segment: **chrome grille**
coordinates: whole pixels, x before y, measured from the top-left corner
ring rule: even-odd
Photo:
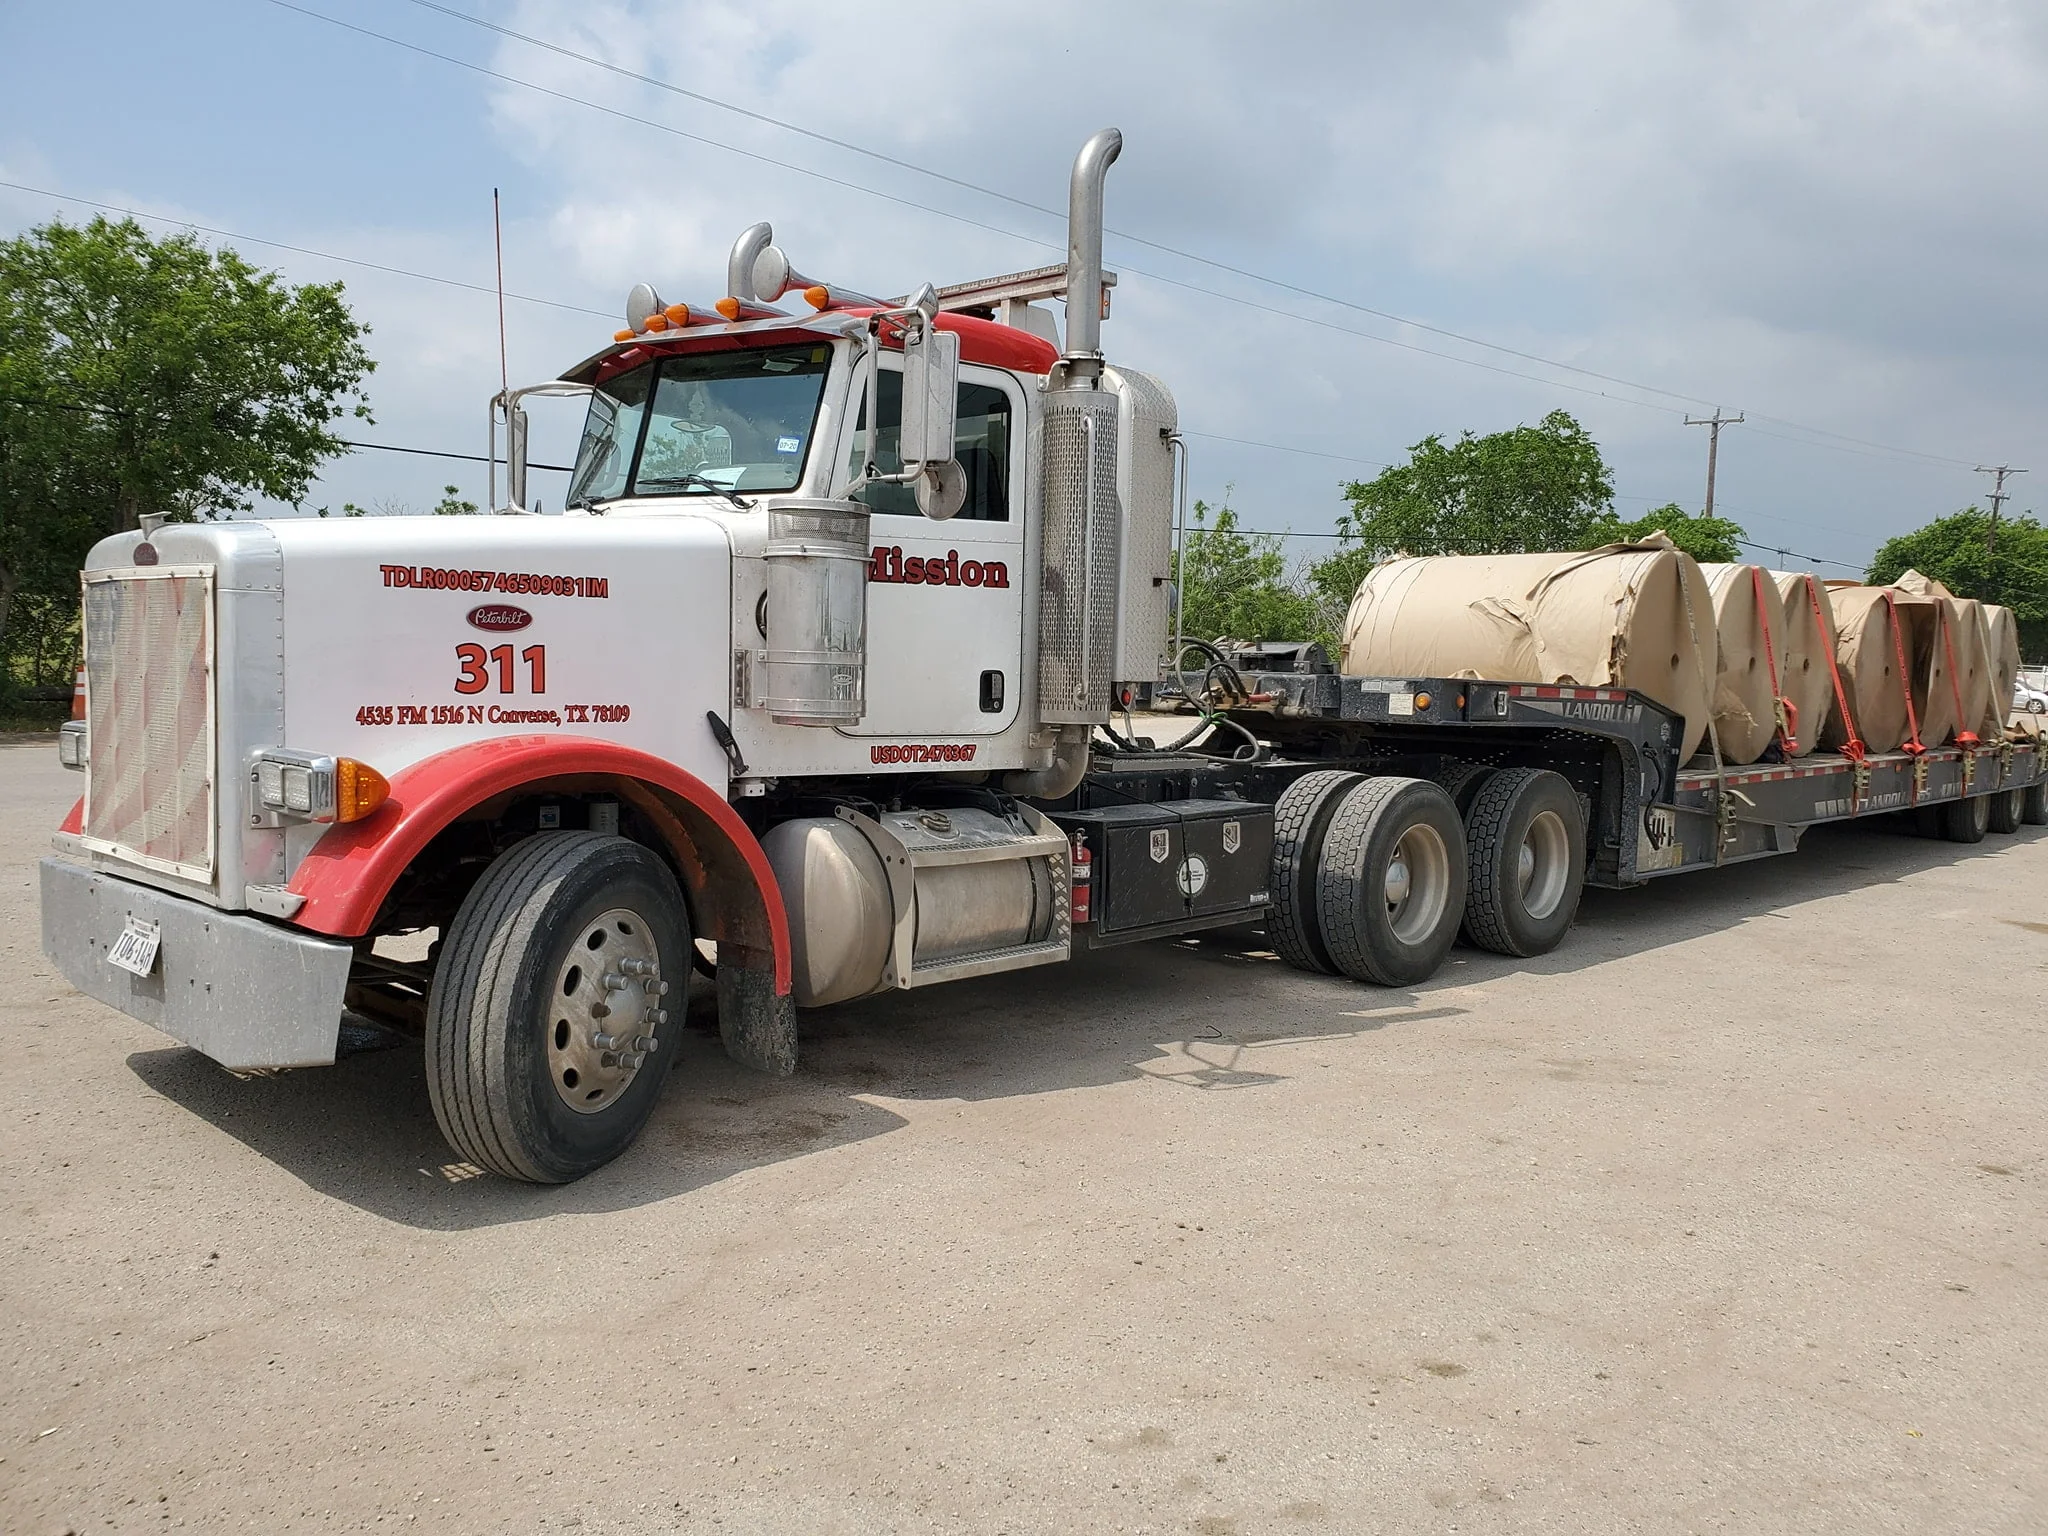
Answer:
[[[84,836],[87,846],[154,869],[198,880],[211,880],[214,864],[213,568],[207,566],[169,566],[85,574],[84,629],[90,734]]]

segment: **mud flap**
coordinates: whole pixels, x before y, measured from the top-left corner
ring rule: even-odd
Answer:
[[[791,1076],[797,1067],[798,1047],[795,1007],[792,994],[776,992],[773,965],[754,967],[720,964],[717,971],[719,1034],[729,1057],[742,1065],[775,1076]]]

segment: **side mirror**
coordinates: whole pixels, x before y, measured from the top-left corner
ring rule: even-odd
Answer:
[[[903,347],[901,440],[900,455],[905,467],[953,460],[955,450],[957,399],[959,383],[960,341],[958,334],[926,324]]]

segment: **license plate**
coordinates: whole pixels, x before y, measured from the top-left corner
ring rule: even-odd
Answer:
[[[115,966],[139,977],[147,977],[155,967],[161,936],[161,924],[130,917],[118,939],[108,952],[108,959]]]

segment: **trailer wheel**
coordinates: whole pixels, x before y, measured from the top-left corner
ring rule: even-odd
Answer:
[[[1280,958],[1295,969],[1328,975],[1338,973],[1324,940],[1317,909],[1317,872],[1329,822],[1346,793],[1365,778],[1360,773],[1322,769],[1300,777],[1284,791],[1274,806],[1274,842],[1271,872],[1272,903],[1266,922],[1269,941]]]
[[[1554,772],[1522,768],[1499,771],[1482,787],[1467,816],[1467,890],[1463,926],[1473,945],[1496,953],[1524,957],[1545,953],[1559,945],[1572,922],[1584,887],[1585,837],[1580,800],[1569,782]]]
[[[1455,807],[1440,786],[1422,779],[1370,778],[1353,786],[1336,809],[1325,837],[1317,872],[1317,911],[1331,960],[1347,977],[1392,986],[1423,982],[1440,966],[1456,936],[1464,904],[1466,874],[1463,829]]]
[[[1976,795],[1964,799],[1948,802],[1938,807],[1941,836],[1952,842],[1970,844],[1982,842],[1989,828],[1992,796]]]
[[[654,1107],[682,1021],[668,1025],[664,975],[687,980],[691,939],[680,893],[668,868],[652,852],[620,836],[574,832],[535,834],[499,857],[471,890],[450,926],[430,994],[426,1035],[430,1098],[443,1134],[459,1154],[486,1170],[536,1183],[568,1183],[613,1159],[635,1139]]]
[[[1473,801],[1482,787],[1498,770],[1489,765],[1462,764],[1441,769],[1433,778],[1451,799],[1461,818],[1467,817]]]
[[[2029,825],[2048,825],[2048,780],[2027,786],[2022,792],[2022,821]]]
[[[1985,797],[1988,805],[1988,830],[2002,835],[2016,833],[2022,823],[2023,811],[2024,789],[2015,788],[1994,793]]]

